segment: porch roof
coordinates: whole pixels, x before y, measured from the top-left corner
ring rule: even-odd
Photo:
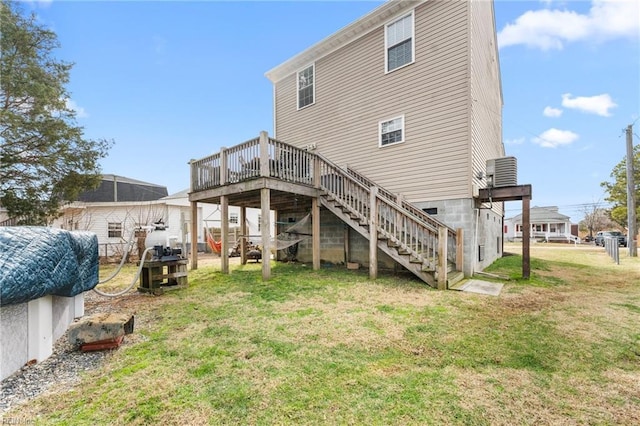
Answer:
[[[559,213],[557,207],[532,207],[530,210],[530,221],[532,224],[541,223],[570,223],[570,217]],[[522,223],[522,214],[519,214],[511,218],[505,219],[514,223]]]

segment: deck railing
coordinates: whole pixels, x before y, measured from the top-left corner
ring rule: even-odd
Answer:
[[[401,207],[409,212],[423,222],[431,225],[434,229],[447,228],[448,242],[447,247],[448,251],[447,258],[455,261],[457,253],[457,248],[456,244],[457,236],[457,231],[436,219],[411,203],[394,194],[390,191],[377,185],[365,176],[352,168],[347,166],[345,170],[349,175],[369,188],[373,186],[378,186],[378,192],[382,197],[401,205]]]
[[[323,190],[328,196],[337,201],[350,216],[364,224],[376,223],[376,230],[370,230],[376,239],[380,236],[388,240],[401,252],[408,254],[435,269],[438,259],[440,235],[447,235],[447,261],[455,263],[457,256],[457,232],[436,220],[418,208],[403,200],[351,169],[340,167],[319,154],[292,146],[269,137],[263,132],[259,137],[230,148],[223,148],[220,152],[204,158],[191,161],[192,192],[202,191],[224,185],[262,177],[270,177],[301,184],[314,185]]]
[[[312,184],[313,174],[314,154],[310,152],[270,138],[265,135],[260,136],[230,148],[222,148],[220,152],[198,160],[191,160],[191,191],[195,192],[215,188],[225,184],[239,182],[261,177],[271,177],[297,183]]]

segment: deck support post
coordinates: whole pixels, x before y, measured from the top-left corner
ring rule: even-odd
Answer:
[[[464,228],[457,228],[456,237],[456,271],[463,271],[464,259]]]
[[[197,264],[198,256],[197,254],[198,252],[197,242],[198,238],[198,211],[197,202],[191,202],[191,231],[190,229],[191,237],[191,253],[190,251],[191,269],[196,270],[198,266]]]
[[[262,277],[263,281],[269,280],[270,276],[271,238],[270,231],[271,227],[270,214],[270,188],[261,188],[261,224],[262,250]]]
[[[313,266],[313,270],[320,270],[320,212],[319,201],[317,197],[313,197],[312,200],[311,218],[312,222],[312,250]]]
[[[530,214],[530,196],[524,196],[522,199],[523,240],[522,265],[522,273],[523,279],[530,279],[530,237],[531,233]]]
[[[448,230],[446,227],[440,226],[438,229],[438,254],[437,277],[437,288],[440,290],[447,290],[447,268]]]
[[[228,197],[225,195],[220,196],[221,218],[221,254],[220,252],[221,260],[221,272],[225,274],[229,274],[229,245],[228,241],[229,231]]]
[[[239,240],[240,248],[240,252],[241,264],[244,265],[247,263],[247,255],[246,246],[248,242],[248,236],[246,220],[246,207],[242,206],[240,209],[240,232],[241,236]]]
[[[377,279],[378,268],[377,247],[377,215],[378,217],[377,208],[377,200],[378,188],[375,186],[370,186],[370,209],[369,232],[370,236],[369,243],[369,276],[371,280]]]

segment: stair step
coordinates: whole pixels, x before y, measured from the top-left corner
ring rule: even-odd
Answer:
[[[453,272],[448,274],[447,279],[447,288],[451,289],[458,283],[464,279],[464,273],[461,271],[455,271]]]

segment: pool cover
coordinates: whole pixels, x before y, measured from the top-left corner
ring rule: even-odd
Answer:
[[[16,226],[18,227],[0,227],[0,306],[22,303],[48,295],[53,295],[70,297],[92,289],[99,283],[98,242],[95,233],[80,231],[72,231],[43,227]]]

